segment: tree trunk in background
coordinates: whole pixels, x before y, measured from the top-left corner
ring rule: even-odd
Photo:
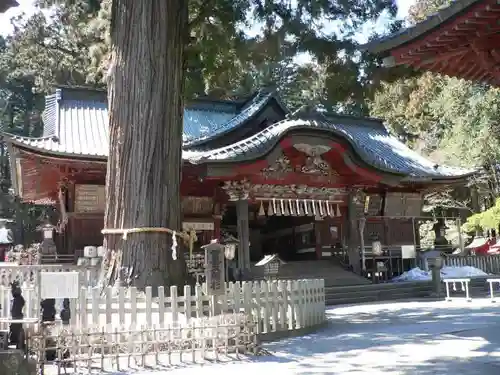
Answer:
[[[114,0],[112,11],[112,59],[108,87],[110,145],[106,183],[107,200],[105,218],[105,229],[125,228],[164,227],[179,231],[181,226],[180,190],[181,168],[181,150],[183,119],[183,64],[184,38],[187,28],[188,2],[183,0]],[[105,279],[109,285],[135,286],[141,289],[147,286],[172,285],[183,285],[187,275],[184,258],[182,254],[183,242],[178,238],[177,261],[172,260],[172,234],[147,232],[128,235],[127,240],[122,240],[122,235],[105,235],[105,245],[108,250]]]

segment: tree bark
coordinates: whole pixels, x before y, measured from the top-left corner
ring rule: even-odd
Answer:
[[[107,166],[105,228],[118,229],[161,227],[179,231],[181,226],[180,185],[181,175],[181,151],[183,120],[183,67],[185,36],[187,28],[188,2],[184,0],[113,0],[112,11],[112,58],[108,86],[110,146]],[[181,250],[185,247],[182,240],[178,237],[177,260],[172,259],[172,234],[145,232],[128,235],[126,240],[119,235],[105,235],[107,254],[105,281],[110,285],[136,286],[140,289],[150,286],[184,285],[187,273],[184,258]]]

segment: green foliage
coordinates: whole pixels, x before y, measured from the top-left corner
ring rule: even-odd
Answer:
[[[367,74],[371,65],[366,56],[360,57],[355,51],[354,33],[367,21],[374,20],[383,12],[393,15],[397,11],[391,0],[346,1],[302,0],[293,3],[287,0],[189,0],[190,13],[187,37],[185,97],[205,95],[224,98],[240,94],[247,94],[259,87],[272,85],[283,94],[286,102],[293,108],[311,101],[326,108],[366,112],[366,91],[371,82]],[[4,57],[11,65],[9,74],[33,75],[37,91],[46,92],[55,84],[105,86],[108,65],[111,0],[68,0],[64,1],[40,0],[36,3],[41,11],[25,21],[17,18],[15,34],[8,41]],[[296,57],[305,52],[313,58],[311,64],[304,66],[297,64]],[[327,20],[339,26],[326,32],[323,25]],[[253,38],[246,35],[243,28],[252,28]],[[53,9],[47,18],[41,10]],[[309,88],[309,82],[313,82],[314,89]]]
[[[497,230],[500,225],[500,199],[497,199],[495,205],[483,212],[472,215],[467,220],[463,225],[462,229],[466,232],[474,232],[477,230],[493,229]]]

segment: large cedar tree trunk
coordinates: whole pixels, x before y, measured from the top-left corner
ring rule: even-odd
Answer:
[[[188,0],[113,0],[112,15],[112,61],[109,75],[108,90],[110,145],[106,183],[107,202],[105,216],[105,228],[129,228],[162,227],[179,230],[181,223],[180,192],[181,166],[181,150],[183,119],[183,62],[184,38],[187,28]],[[127,240],[122,240],[121,235],[105,235],[105,244],[108,250],[105,279],[109,285],[135,286],[141,289],[147,286],[172,285],[183,285],[186,279],[186,268],[182,251],[185,247],[182,241],[178,238],[177,261],[172,260],[172,236],[164,233],[148,233],[128,234]]]

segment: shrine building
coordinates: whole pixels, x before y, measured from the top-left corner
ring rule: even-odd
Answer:
[[[239,241],[238,257],[241,267],[248,268],[264,255],[277,253],[286,262],[342,257],[349,258],[355,269],[370,251],[374,240],[379,241],[384,251],[398,251],[400,255],[403,247],[419,249],[418,221],[422,216],[423,195],[426,191],[463,184],[473,172],[437,164],[414,152],[387,131],[381,120],[307,111],[291,114],[274,93],[261,91],[248,98],[231,101],[199,99],[187,104],[184,113],[182,187],[183,229],[196,229],[199,247],[220,236],[222,230],[232,233]],[[101,245],[105,197],[104,189],[109,136],[106,92],[76,88],[59,88],[47,98],[43,116],[44,130],[41,138],[29,138],[3,134],[10,156],[14,191],[23,201],[54,205],[60,213],[59,233],[56,240],[59,254],[80,254],[85,245]]]
[[[500,3],[496,0],[455,0],[448,6],[443,8],[420,23],[396,33],[369,43],[361,48],[383,58],[383,62],[386,67],[393,67],[399,65],[411,66],[417,70],[429,71],[446,75],[498,86],[500,82],[500,27],[498,20],[500,13]]]

